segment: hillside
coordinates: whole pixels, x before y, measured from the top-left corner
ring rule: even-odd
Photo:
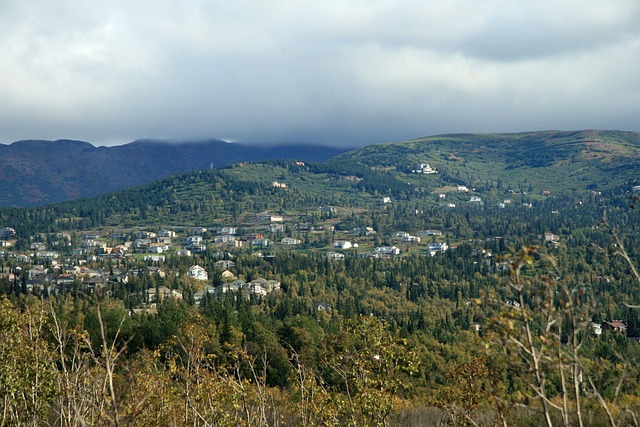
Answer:
[[[93,196],[151,182],[172,174],[219,167],[241,162],[251,162],[275,159],[297,159],[309,161],[324,161],[344,151],[336,148],[320,146],[290,145],[274,146],[254,146],[228,143],[220,140],[212,140],[197,142],[171,143],[149,140],[139,140],[125,145],[112,147],[95,147],[87,142],[67,140],[48,141],[31,140],[15,142],[9,145],[0,145],[0,206],[34,206]]]
[[[333,163],[358,164],[390,172],[400,180],[410,182],[425,191],[434,192],[440,187],[456,183],[472,187],[495,188],[510,188],[517,192],[523,191],[563,193],[588,189],[604,189],[614,187],[635,179],[640,167],[640,134],[629,132],[589,130],[591,131],[567,132],[550,131],[509,134],[455,134],[427,137],[410,141],[373,145],[345,153],[333,159]],[[411,170],[419,163],[428,163],[440,173],[432,176],[411,174]]]
[[[496,425],[581,425],[572,421],[583,416],[586,425],[632,425],[640,412],[640,288],[636,265],[640,258],[639,203],[632,187],[637,169],[635,134],[579,132],[508,135],[452,135],[366,147],[320,163],[291,160],[272,160],[176,174],[144,185],[85,199],[28,208],[0,207],[0,383],[12,390],[0,404],[4,425],[67,425],[92,419],[92,425],[150,426],[169,419],[177,425]],[[273,413],[273,423],[261,417]]]

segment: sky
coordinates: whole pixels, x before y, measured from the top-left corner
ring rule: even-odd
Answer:
[[[142,137],[177,140],[213,138],[252,143],[313,143],[349,147],[446,133],[597,129],[640,130],[640,2],[633,0],[195,0],[0,0],[0,144],[23,139],[80,139],[99,145],[121,145]]]

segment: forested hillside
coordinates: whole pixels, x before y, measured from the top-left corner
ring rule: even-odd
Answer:
[[[385,159],[353,154],[328,162],[274,161],[178,175],[144,186],[94,198],[30,209],[0,209],[0,289],[0,390],[3,421],[9,425],[336,425],[632,425],[640,412],[640,311],[640,280],[634,269],[640,257],[634,175],[612,178],[591,171],[581,186],[560,181],[549,187],[526,167],[523,174],[497,172],[492,179],[469,165],[467,175],[455,175],[456,160],[437,162],[423,156],[393,155]],[[429,163],[436,173],[414,165]]]
[[[25,140],[6,145],[0,144],[0,206],[30,207],[94,196],[152,182],[172,174],[217,168],[240,162],[252,162],[277,159],[297,159],[305,161],[324,161],[344,151],[334,147],[302,145],[248,145],[217,140],[171,142],[155,140],[138,140],[124,145],[109,147],[95,147],[88,142],[68,140],[47,141],[37,140]]]

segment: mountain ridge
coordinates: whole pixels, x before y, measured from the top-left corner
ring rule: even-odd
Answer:
[[[175,173],[221,167],[236,163],[283,159],[297,159],[305,161],[323,161],[345,151],[334,147],[289,144],[264,146],[230,143],[215,139],[174,143],[160,140],[137,140],[125,145],[109,147],[96,147],[88,142],[68,139],[53,140],[23,140],[8,144],[0,144],[0,206],[28,207],[93,196],[151,182]]]

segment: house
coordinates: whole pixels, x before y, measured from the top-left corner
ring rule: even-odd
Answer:
[[[198,265],[193,265],[195,266],[190,267],[188,271],[187,272],[187,276],[193,278],[197,280],[208,280],[208,274],[206,270],[202,267]]]
[[[158,263],[159,262],[165,262],[165,256],[161,255],[146,255],[148,256],[144,256],[143,260],[146,262],[149,261]]]
[[[275,280],[267,280],[261,277],[255,279],[248,283],[248,285],[261,287],[268,293],[280,289],[280,282]]]
[[[391,198],[389,197],[383,197],[382,202],[383,204],[387,204],[392,202]]]
[[[544,240],[548,242],[556,242],[560,240],[560,238],[559,236],[549,232],[545,232],[544,235]]]
[[[617,332],[626,333],[627,329],[627,325],[623,322],[620,320],[611,320],[613,321],[608,321],[604,324],[606,329],[615,331]]]
[[[159,277],[164,278],[166,277],[166,272],[159,267],[153,266],[148,266],[146,270],[148,275],[155,275]]]
[[[180,250],[176,251],[176,256],[182,257],[183,256],[191,256],[191,251],[186,249],[182,249],[184,250]]]
[[[193,235],[188,237],[186,242],[187,246],[189,246],[202,245],[203,241],[202,237],[198,235]]]
[[[150,239],[155,238],[157,237],[157,233],[146,231],[139,231],[135,233],[134,236],[137,239]]]
[[[221,269],[225,269],[234,268],[236,263],[230,260],[220,260],[216,262],[215,261],[214,265],[216,268]]]
[[[376,234],[376,231],[371,227],[357,227],[352,229],[351,234],[359,236],[367,236]]]
[[[148,251],[151,253],[162,253],[168,250],[168,245],[167,245],[163,243],[151,243],[148,247]]]
[[[214,292],[217,297],[222,297],[225,293],[230,292],[240,292],[241,290],[246,284],[243,280],[237,280],[230,283],[225,283],[214,288]]]
[[[143,248],[151,244],[152,243],[151,239],[147,238],[144,239],[140,238],[135,240],[133,246],[136,248]],[[92,240],[88,240],[83,243],[87,247],[94,247],[99,246],[99,242]]]
[[[301,243],[301,240],[299,239],[288,237],[286,237],[281,240],[281,244],[284,245],[297,245]]]
[[[277,181],[273,181],[271,185],[275,188],[286,188],[289,186],[285,183],[281,183]]]
[[[332,252],[327,253],[327,255],[330,259],[339,260],[343,260],[345,257],[345,255],[340,253]]]
[[[172,298],[182,300],[183,298],[182,293],[176,290],[173,290],[165,286],[158,287],[154,287],[147,289],[147,295],[149,302],[159,302],[167,298]]]
[[[400,254],[400,249],[395,246],[380,246],[382,247],[377,247],[374,249],[374,253],[381,255],[396,255]]]
[[[276,223],[274,224],[270,224],[269,226],[269,230],[271,233],[284,232],[285,230],[285,226],[284,224]]]
[[[327,302],[325,301],[321,301],[316,307],[317,311],[325,311],[329,312],[332,310],[332,306]]]
[[[124,256],[128,250],[129,248],[123,245],[118,245],[113,248],[112,247],[111,255],[114,256]]]
[[[71,274],[60,274],[56,279],[56,284],[61,285],[70,285],[74,284],[76,279],[75,275]]]
[[[421,163],[416,165],[412,171],[412,173],[423,174],[435,174],[438,172],[428,164]]]
[[[468,187],[467,187],[463,185],[458,185],[457,187],[457,191],[462,192],[467,192],[469,191]]]
[[[477,322],[470,322],[470,328],[469,326],[470,331],[475,332],[480,332],[480,330],[481,328],[479,323]]]
[[[16,235],[16,230],[10,227],[5,227],[1,229],[0,230],[0,239],[7,239],[12,237]]]
[[[599,323],[593,322],[592,321],[590,325],[594,334],[597,336],[601,335],[603,330],[603,325]]]
[[[59,258],[59,254],[57,252],[49,251],[41,251],[36,253],[36,257],[42,260],[46,260],[51,261]]]
[[[16,279],[16,275],[7,267],[0,267],[0,280],[9,281],[7,282],[15,281]]]
[[[234,242],[237,240],[236,236],[227,234],[223,235],[215,236],[214,241],[216,243],[227,243]]]
[[[434,242],[436,243],[431,243],[427,245],[427,251],[431,256],[435,256],[438,253],[442,253],[449,249],[447,242]]]
[[[201,300],[204,298],[205,294],[211,294],[215,293],[215,287],[208,285],[206,285],[203,290],[200,290],[194,293],[194,300],[196,305],[200,305],[201,304]]]
[[[321,213],[327,213],[332,214],[336,212],[336,208],[333,206],[325,206],[321,207]]]
[[[482,202],[482,199],[480,197],[476,196],[471,196],[470,201],[470,202],[477,203]]]
[[[350,241],[338,240],[333,243],[333,247],[339,249],[349,249],[353,247],[352,243]]]
[[[207,232],[207,228],[203,227],[192,227],[191,230],[191,234],[194,235],[202,235]]]
[[[29,245],[30,249],[37,251],[43,251],[46,249],[46,245],[44,243],[40,242],[34,242],[30,246]]]
[[[283,222],[284,220],[283,216],[277,215],[272,215],[264,213],[262,213],[256,215],[256,220],[259,222]]]
[[[205,252],[207,248],[205,245],[190,245],[185,248],[186,250],[193,252]]]
[[[256,295],[260,297],[266,297],[267,293],[267,292],[261,285],[252,283],[248,283],[245,289],[247,289],[248,293],[251,294]]]
[[[267,238],[262,238],[260,239],[255,239],[251,241],[251,245],[253,246],[260,247],[268,247],[270,244],[271,243],[269,239]]]
[[[402,237],[402,242],[411,243],[420,243],[421,239],[420,237],[408,235],[409,236],[406,236]]]
[[[237,278],[232,272],[228,270],[224,270],[221,274],[222,279],[225,281],[229,281],[236,280]]]
[[[236,227],[225,226],[220,229],[219,234],[224,235],[235,235],[237,232],[237,227]]]
[[[159,230],[157,234],[158,237],[174,238],[176,237],[176,233],[174,231],[168,230]]]
[[[423,230],[416,233],[416,236],[422,237],[431,236],[442,236],[442,231],[436,230]]]

